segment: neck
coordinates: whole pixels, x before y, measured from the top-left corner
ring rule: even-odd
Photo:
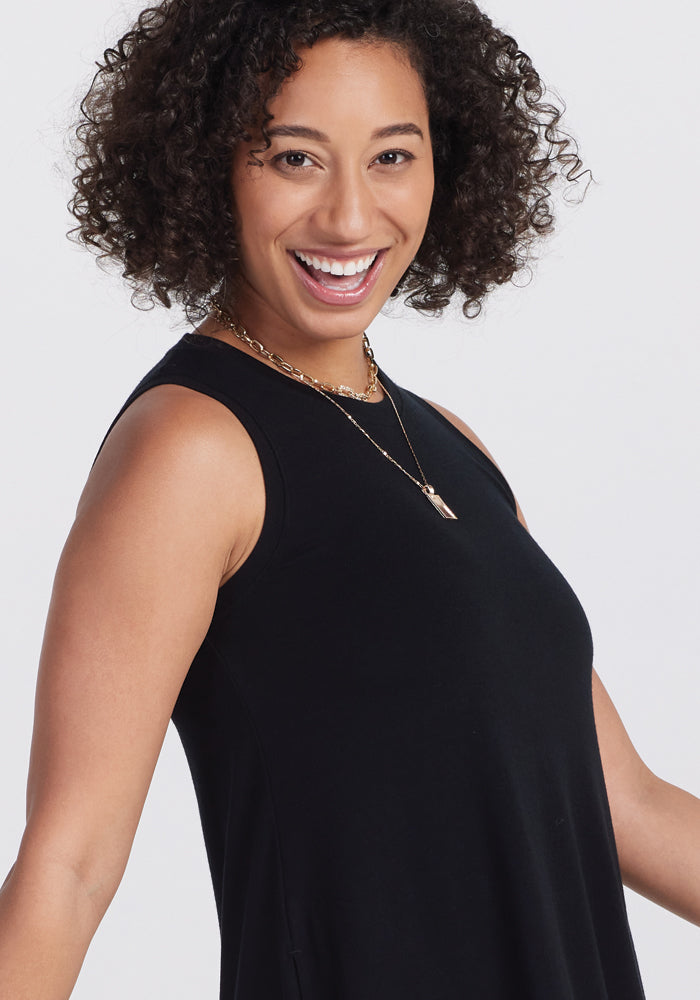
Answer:
[[[333,386],[345,386],[358,393],[366,393],[370,379],[370,364],[365,354],[362,331],[356,335],[326,340],[316,340],[301,337],[293,331],[285,338],[278,323],[275,335],[269,327],[264,336],[255,326],[248,327],[239,309],[235,314],[224,307],[225,314],[218,317],[215,310],[198,328],[196,332],[222,340],[273,368],[283,371],[279,366],[241,338],[228,326],[227,317],[233,318],[239,330],[243,329],[249,337],[259,342],[268,351],[312,378]],[[384,396],[379,383],[368,399],[373,402],[377,402]]]

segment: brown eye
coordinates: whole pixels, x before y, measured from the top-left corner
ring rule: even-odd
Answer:
[[[377,158],[377,162],[381,165],[392,166],[400,164],[414,158],[410,153],[402,150],[390,150],[380,154]]]
[[[291,170],[295,170],[304,169],[311,164],[311,160],[309,156],[302,151],[289,150],[274,157],[274,163],[282,169]]]

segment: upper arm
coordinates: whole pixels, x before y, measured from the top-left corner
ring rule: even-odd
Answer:
[[[498,466],[495,460],[483,443],[466,423],[446,408],[430,400],[426,400],[459,430],[489,458],[498,469]],[[517,498],[515,498],[517,516],[522,525],[527,529],[527,525],[522,511],[518,503]]]
[[[100,894],[110,896],[121,876],[171,712],[186,672],[209,626],[220,582],[248,547],[260,513],[252,515],[248,498],[260,495],[261,475],[254,447],[237,420],[220,403],[180,387],[164,386],[148,391],[131,405],[110,434],[90,474],[57,570],[40,661],[27,798],[28,821],[22,850],[70,866]]]
[[[602,761],[606,785],[617,836],[625,821],[625,812],[628,806],[634,808],[636,802],[650,781],[654,781],[655,777],[636,750],[610,697],[602,682],[594,669],[592,683],[593,702],[597,737]]]

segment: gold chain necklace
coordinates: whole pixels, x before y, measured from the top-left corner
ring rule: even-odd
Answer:
[[[327,383],[321,382],[295,368],[283,360],[280,356],[270,352],[258,341],[248,335],[223,308],[218,302],[212,300],[212,308],[217,319],[238,337],[261,354],[269,359],[283,371],[294,376],[317,391],[339,409],[348,419],[374,446],[380,453],[415,484],[444,518],[457,520],[457,516],[428,482],[411,443],[392,396],[378,378],[376,363],[367,336],[363,333],[363,346],[370,365],[371,381],[366,394],[359,394],[345,386],[335,387]],[[423,481],[423,485],[396,461],[389,453],[378,444],[347,410],[327,393],[333,392],[348,395],[366,401],[370,393],[376,390],[377,383],[381,386],[390,402]],[[341,389],[347,390],[343,393],[339,393]]]
[[[376,392],[377,378],[377,367],[372,350],[367,337],[363,333],[363,345],[364,353],[368,363],[368,385],[365,392],[358,392],[344,385],[335,386],[329,383],[320,381],[296,368],[276,354],[269,351],[257,340],[249,336],[247,332],[227,313],[217,299],[213,298],[210,303],[213,312],[217,320],[239,338],[286,373],[315,388],[321,388],[327,391],[363,401],[368,401],[371,395]]]

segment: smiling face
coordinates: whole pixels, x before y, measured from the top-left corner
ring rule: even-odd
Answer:
[[[358,336],[378,313],[418,251],[428,220],[433,190],[433,168],[427,105],[420,79],[403,52],[389,44],[330,38],[300,52],[303,67],[289,79],[268,106],[274,117],[268,128],[272,146],[260,155],[263,166],[251,165],[249,153],[262,142],[240,146],[233,161],[232,185],[240,248],[240,282],[235,301],[236,314],[252,335],[269,342],[325,340]]]

